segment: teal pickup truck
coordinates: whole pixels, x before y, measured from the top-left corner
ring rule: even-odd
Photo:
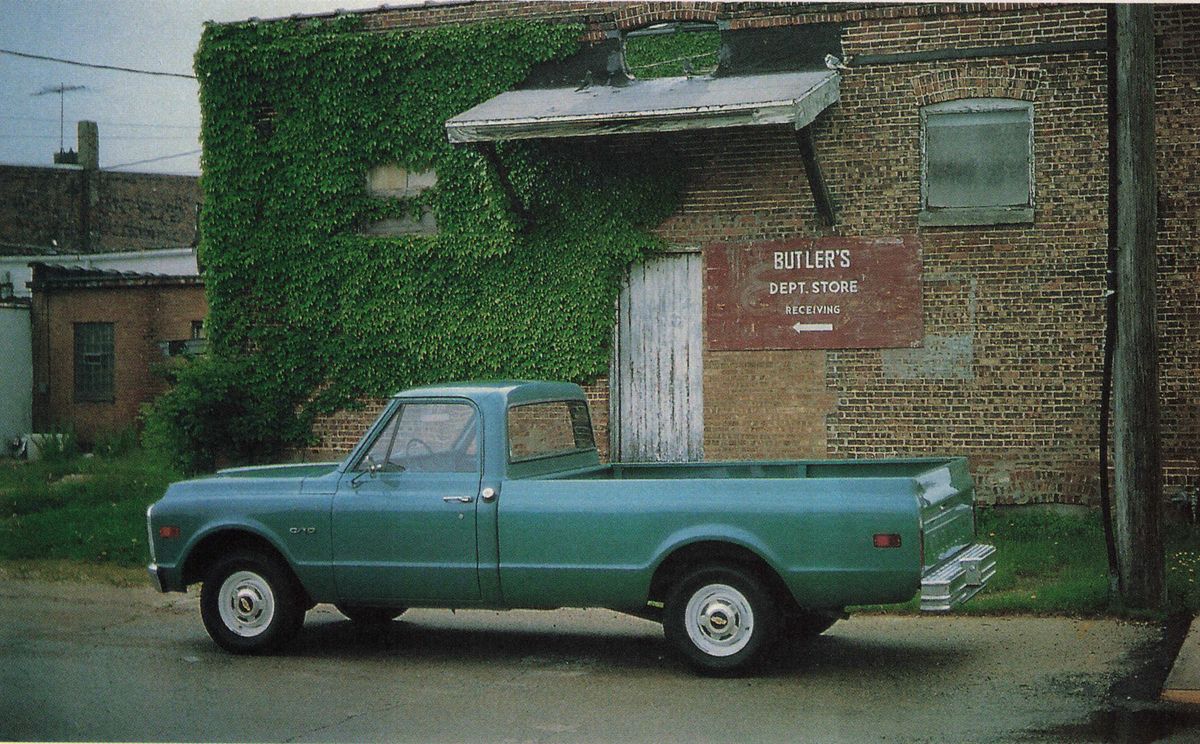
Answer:
[[[975,594],[994,573],[993,547],[974,543],[973,487],[964,458],[856,461],[600,464],[585,396],[577,385],[548,382],[486,382],[409,389],[395,397],[344,462],[229,469],[212,476],[173,484],[147,512],[153,581],[160,591],[182,591],[200,581],[202,622],[216,643],[234,653],[274,650],[299,630],[306,611],[319,602],[332,603],[353,622],[389,622],[410,607],[477,608],[603,607],[662,622],[667,640],[697,669],[712,673],[738,671],[762,659],[776,637],[819,634],[843,616],[847,605],[904,602],[920,591],[924,610],[947,610]]]

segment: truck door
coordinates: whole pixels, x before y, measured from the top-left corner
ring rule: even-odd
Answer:
[[[428,601],[472,601],[480,599],[476,534],[476,509],[480,483],[479,417],[474,405],[464,400],[413,401],[400,403],[360,460],[342,477],[333,504],[332,524],[334,576],[340,600],[348,602],[371,601],[412,604]]]

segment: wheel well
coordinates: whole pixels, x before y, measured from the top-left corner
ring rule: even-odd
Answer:
[[[703,541],[684,546],[671,553],[659,566],[652,579],[647,600],[653,602],[663,602],[670,590],[688,571],[703,565],[735,565],[752,572],[766,584],[781,611],[788,615],[799,609],[796,600],[776,571],[760,556],[751,550],[736,544],[718,541]]]
[[[245,550],[257,552],[274,557],[288,570],[297,589],[304,597],[308,596],[284,555],[268,540],[256,534],[243,530],[231,529],[218,531],[203,538],[192,550],[184,564],[182,573],[185,586],[201,581],[211,564],[222,556],[236,550]]]

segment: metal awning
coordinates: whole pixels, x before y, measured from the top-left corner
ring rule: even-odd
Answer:
[[[807,126],[839,97],[839,74],[831,70],[810,70],[767,74],[668,78],[633,80],[622,86],[598,85],[509,90],[447,120],[445,126],[450,143],[475,143],[517,139],[566,137],[787,124],[799,130]]]

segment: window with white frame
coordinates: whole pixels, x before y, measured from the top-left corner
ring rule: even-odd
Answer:
[[[991,98],[953,100],[923,107],[920,114],[922,159],[920,225],[976,225],[1026,223],[1033,221],[1034,192],[1033,173],[1033,104],[1027,101]]]

